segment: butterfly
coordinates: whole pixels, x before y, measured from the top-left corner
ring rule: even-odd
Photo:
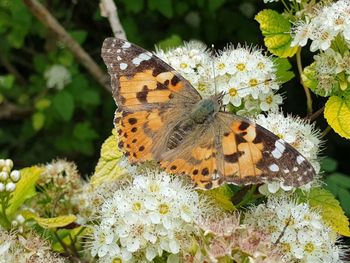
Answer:
[[[141,163],[147,161],[155,161],[170,174],[185,174],[191,177],[195,187],[203,189],[210,189],[226,183],[239,185],[256,184],[265,182],[280,181],[285,185],[297,187],[311,181],[315,175],[315,171],[306,158],[290,145],[271,132],[247,119],[222,110],[222,94],[217,94],[207,98],[203,98],[190,83],[170,66],[152,53],[124,40],[115,38],[106,38],[103,43],[102,56],[111,77],[113,96],[117,105],[114,122],[119,136],[118,146],[128,158],[131,163]]]

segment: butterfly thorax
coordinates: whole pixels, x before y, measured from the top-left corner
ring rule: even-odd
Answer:
[[[193,108],[189,116],[189,118],[193,120],[196,124],[202,124],[205,122],[217,112],[219,111],[220,106],[218,102],[213,98],[209,98],[207,99],[203,99],[196,104]]]
[[[177,148],[184,140],[188,134],[201,124],[204,124],[212,119],[214,115],[218,112],[220,108],[220,104],[217,100],[213,98],[203,99],[198,102],[193,108],[188,116],[187,116],[174,127],[169,136],[167,144],[167,148],[170,150]]]

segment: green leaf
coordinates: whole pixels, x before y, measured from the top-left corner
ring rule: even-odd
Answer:
[[[35,108],[40,111],[41,111],[47,108],[51,105],[51,100],[50,100],[46,98],[40,98],[39,100],[35,102]]]
[[[325,223],[331,227],[334,231],[341,235],[346,236],[350,236],[350,232],[348,219],[345,215],[343,210],[340,205],[338,200],[336,200],[334,196],[328,190],[321,188],[313,188],[308,194],[300,198],[300,201],[306,202],[308,201],[310,206],[320,211],[323,219]]]
[[[163,50],[165,50],[179,46],[183,44],[183,42],[180,36],[174,34],[169,37],[157,43],[156,46]]]
[[[95,173],[91,178],[91,184],[97,186],[101,184],[102,182],[107,181],[114,180],[120,177],[124,173],[123,169],[119,167],[118,163],[123,154],[119,149],[118,144],[118,140],[117,135],[115,130],[113,130],[112,135],[106,139],[101,148],[101,155],[97,165],[95,169]]]
[[[332,158],[328,157],[326,158],[324,158],[321,162],[321,170],[322,170],[329,173],[336,171],[338,163],[336,162],[338,161]]]
[[[135,0],[129,1],[131,0],[128,0],[124,1],[125,8],[126,10],[131,12],[138,13],[143,9],[144,5],[144,0]]]
[[[3,87],[5,89],[11,89],[13,87],[14,81],[15,79],[13,75],[7,75],[3,76],[0,76],[0,87]]]
[[[213,13],[219,9],[226,1],[227,0],[209,0],[208,3],[208,7],[209,11]]]
[[[45,115],[41,112],[37,112],[32,115],[32,123],[34,130],[39,131],[44,126],[45,120]]]
[[[277,80],[281,83],[283,83],[287,82],[293,78],[294,78],[295,75],[293,71],[289,70],[293,67],[292,66],[288,59],[284,58],[280,58],[276,57],[278,58],[273,58],[273,62],[277,70],[276,71]]]
[[[338,191],[339,202],[340,201],[342,207],[347,215],[350,215],[350,194],[348,190],[341,188]]]
[[[42,172],[42,168],[41,168],[37,166],[32,166],[34,167],[25,168],[20,171],[21,173],[21,179],[17,182],[15,191],[13,192],[13,196],[10,202],[10,206],[8,207],[6,211],[9,217],[12,217],[17,211],[22,204],[28,199],[32,197],[36,194],[35,187],[36,182],[39,178]]]
[[[291,47],[292,38],[290,34],[291,24],[284,16],[273,10],[266,9],[261,11],[255,16],[255,20],[260,24],[260,28],[264,37],[265,45],[271,53],[277,56],[282,57],[292,57],[297,51],[298,47]]]
[[[85,93],[80,97],[80,101],[81,99],[82,103],[84,103],[88,105],[91,105],[96,106],[100,104],[100,98],[99,93],[95,90],[89,89],[91,90],[87,90],[83,92]]]
[[[80,140],[85,141],[90,141],[97,138],[98,136],[98,135],[94,129],[92,128],[90,123],[88,122],[82,122],[76,124],[73,131],[74,137],[75,137]]]
[[[233,192],[232,191],[228,185],[223,185],[223,186],[209,190],[204,191],[200,191],[203,195],[207,196],[211,199],[212,199],[220,206],[225,210],[230,212],[235,210],[236,209],[231,200],[233,196]]]
[[[157,10],[162,14],[168,18],[171,18],[173,15],[173,10],[172,1],[170,0],[148,0],[149,9],[152,10]]]
[[[324,115],[328,123],[333,129],[333,130],[341,136],[347,139],[350,139],[350,99],[345,97],[346,98],[342,98],[337,96],[331,96],[328,100],[325,106],[325,108]]]
[[[343,188],[350,189],[350,177],[344,174],[340,173],[335,173],[327,177],[327,183],[331,182],[334,183],[339,186]]]
[[[72,31],[69,31],[69,32],[73,39],[74,39],[80,44],[84,43],[84,42],[86,39],[88,34],[87,31],[81,30],[76,30]]]
[[[62,91],[55,95],[55,97],[53,99],[53,106],[54,108],[61,117],[63,120],[68,121],[71,119],[74,111],[74,102],[73,98],[71,94],[65,91]]]
[[[72,215],[63,215],[65,216],[60,216],[52,218],[44,218],[36,216],[32,218],[42,227],[45,228],[53,228],[64,227],[76,221],[76,216]]]

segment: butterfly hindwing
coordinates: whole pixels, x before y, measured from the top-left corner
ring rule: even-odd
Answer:
[[[224,112],[219,112],[217,115],[219,121],[216,126],[217,136],[221,138],[221,149],[217,159],[219,169],[218,172],[223,182],[238,184],[247,184],[277,181],[283,182],[287,186],[299,186],[311,181],[315,174],[315,171],[308,161],[300,153],[287,143],[271,132],[245,118],[234,115]]]

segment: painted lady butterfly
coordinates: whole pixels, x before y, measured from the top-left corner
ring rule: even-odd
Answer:
[[[315,174],[313,167],[300,153],[287,143],[269,131],[245,118],[229,113],[220,110],[222,95],[215,95],[205,99],[192,87],[190,83],[166,63],[151,53],[124,40],[113,38],[106,38],[103,44],[102,57],[110,73],[114,99],[118,106],[115,116],[115,125],[119,135],[119,147],[123,149],[130,162],[137,163],[152,160],[156,161],[170,173],[190,175],[196,187],[204,189],[210,189],[225,183],[242,185],[269,182],[278,180],[289,186],[299,186],[311,181]]]

